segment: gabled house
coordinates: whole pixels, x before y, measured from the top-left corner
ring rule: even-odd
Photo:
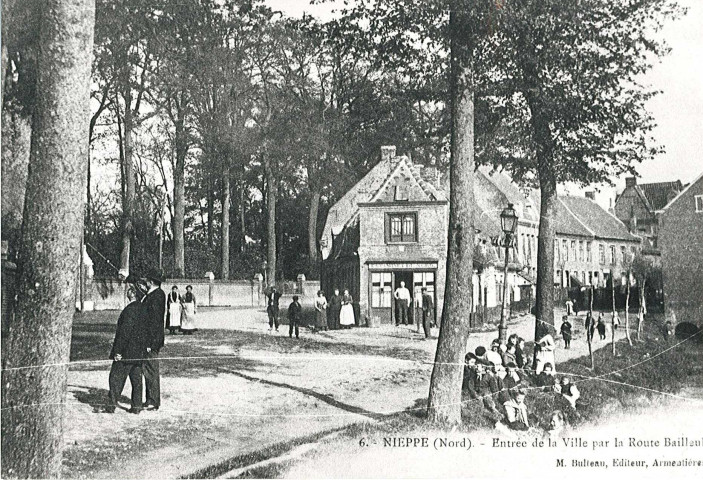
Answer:
[[[622,193],[617,196],[613,209],[615,216],[621,221],[627,225],[631,233],[641,236],[644,240],[643,247],[650,247],[655,249],[659,247],[659,226],[658,215],[668,203],[682,191],[684,187],[680,181],[638,184],[636,177],[628,177],[626,181],[626,186]]]
[[[677,195],[660,213],[660,234],[665,313],[667,318],[677,322],[687,321],[700,325],[703,320],[703,173],[698,178]]]
[[[444,296],[445,264],[447,246],[448,202],[445,193],[439,186],[438,172],[431,168],[424,169],[412,163],[408,157],[395,155],[395,147],[382,147],[382,160],[330,209],[321,240],[323,261],[321,280],[323,289],[329,294],[335,288],[343,289],[348,288],[361,310],[357,316],[375,317],[384,322],[390,322],[395,314],[394,310],[393,293],[402,280],[414,296],[423,286],[433,295],[440,314]]]

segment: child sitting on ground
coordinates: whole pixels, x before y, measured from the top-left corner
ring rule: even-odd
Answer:
[[[577,388],[575,384],[572,384],[569,377],[563,376],[561,380],[561,384],[555,386],[555,391],[563,396],[575,410],[576,407],[576,402],[580,397],[580,393]]]
[[[506,412],[506,419],[509,428],[513,430],[529,430],[529,425],[527,407],[524,402],[526,397],[526,392],[524,389],[520,389],[515,392],[515,398],[507,401],[503,404]]]
[[[556,383],[556,379],[554,375],[552,363],[545,363],[543,370],[536,378],[536,384],[540,387],[544,387],[544,391],[550,390],[554,387]]]

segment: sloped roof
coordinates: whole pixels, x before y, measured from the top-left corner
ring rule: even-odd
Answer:
[[[686,192],[701,181],[703,181],[703,171],[698,177],[687,185],[678,193],[676,197],[671,200],[663,209],[665,214],[671,205],[675,203],[686,194]]]
[[[579,214],[573,211],[570,207],[570,202],[563,202],[564,197],[558,196],[555,219],[555,230],[557,234],[579,236],[594,237],[595,233],[588,225],[588,224],[579,218]]]
[[[634,235],[630,234],[626,226],[618,219],[613,215],[603,209],[594,201],[584,197],[568,196],[558,196],[560,203],[574,216],[581,225],[597,238],[639,242],[640,238]],[[558,219],[558,226],[562,221],[563,215],[557,215]]]
[[[676,194],[682,190],[684,185],[679,180],[671,182],[664,182],[639,184],[639,186],[654,210],[660,210],[664,208],[672,197],[672,192]]]
[[[446,201],[445,193],[423,178],[421,171],[422,166],[413,164],[407,156],[401,156],[396,158],[391,163],[392,167],[379,187],[368,199],[359,198],[359,203],[379,201],[388,188],[393,185],[393,179],[406,172],[412,181],[417,185],[424,194],[427,200],[432,201]]]

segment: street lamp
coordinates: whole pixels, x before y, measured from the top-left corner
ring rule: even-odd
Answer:
[[[507,208],[503,209],[500,216],[503,235],[498,245],[505,248],[505,257],[503,291],[501,314],[499,329],[499,340],[501,344],[506,344],[507,336],[508,303],[507,300],[509,290],[508,287],[508,276],[509,252],[514,243],[514,234],[516,230],[518,222],[518,217],[512,203],[508,203]]]

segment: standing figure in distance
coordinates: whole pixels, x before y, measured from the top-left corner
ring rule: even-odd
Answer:
[[[288,308],[289,333],[289,337],[293,338],[292,337],[294,330],[296,338],[299,338],[299,326],[301,318],[302,308],[301,304],[299,302],[299,298],[296,294],[292,297],[292,301]]]
[[[434,313],[434,306],[433,299],[431,295],[427,293],[427,288],[423,286],[421,290],[422,294],[422,319],[425,338],[431,338],[431,324]]]
[[[329,329],[338,329],[340,325],[340,314],[342,306],[342,298],[340,294],[339,289],[335,288],[334,295],[330,298],[329,305]]]
[[[132,389],[131,396],[131,406],[128,413],[139,414],[142,409],[142,360],[147,355],[146,330],[147,315],[145,307],[137,298],[136,288],[131,285],[127,291],[127,296],[130,302],[121,313],[118,319],[115,337],[109,358],[113,360],[109,375],[109,395],[110,405],[104,410],[108,413],[114,413],[117,403],[125,384],[127,376],[129,377]]]
[[[268,296],[268,301],[267,312],[269,320],[269,330],[271,330],[275,327],[276,331],[278,331],[279,325],[278,317],[279,311],[279,302],[281,295],[276,289],[275,287],[272,287],[270,292]]]
[[[182,300],[178,291],[178,287],[174,285],[171,292],[168,297],[167,304],[167,314],[166,327],[172,335],[176,330],[180,329],[182,312]]]
[[[185,335],[191,335],[197,330],[195,321],[195,317],[197,310],[197,305],[195,296],[192,291],[193,287],[189,284],[186,288],[186,292],[183,298],[183,312],[181,329]]]
[[[355,320],[353,306],[353,299],[350,294],[348,289],[344,289],[344,294],[342,298],[342,306],[340,314],[340,324],[342,328],[350,328],[355,325]]]
[[[423,327],[424,317],[423,304],[422,302],[423,298],[422,293],[416,290],[413,301],[413,320],[416,324],[416,333],[420,333],[421,329]]]
[[[603,313],[601,312],[598,317],[597,325],[597,329],[601,340],[605,340],[606,338],[606,326],[603,317]]]
[[[406,326],[408,319],[408,309],[411,298],[409,290],[405,286],[405,282],[401,280],[400,285],[394,293],[394,297],[396,301],[396,306],[398,314],[395,323],[397,327],[401,323]]]
[[[575,314],[574,313],[574,302],[570,299],[572,298],[568,298],[565,304],[566,310],[566,314],[567,316]]]
[[[323,291],[319,289],[317,296],[315,300],[316,320],[316,330],[322,330],[326,331],[328,329],[327,320],[327,308],[328,304]]]
[[[562,324],[560,329],[564,342],[565,349],[569,349],[572,336],[572,326],[568,319],[568,315],[564,315],[562,319]]]
[[[143,406],[147,409],[150,405],[154,410],[158,410],[160,406],[160,379],[158,355],[164,344],[164,329],[166,306],[166,293],[159,287],[164,280],[163,275],[159,272],[153,271],[146,278],[148,291],[142,301],[147,311],[147,354],[142,366],[146,385],[146,401]]]

